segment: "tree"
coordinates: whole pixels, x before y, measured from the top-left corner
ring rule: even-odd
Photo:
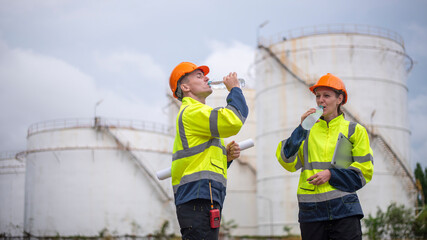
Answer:
[[[363,235],[368,235],[368,239],[373,240],[378,240],[383,239],[386,230],[385,221],[385,215],[380,208],[377,208],[376,216],[374,217],[370,214],[369,213],[368,217],[363,219],[363,223],[364,223],[368,231],[368,232]]]
[[[369,214],[367,219],[362,219],[368,231],[365,235],[367,235],[370,240],[391,239],[411,239],[414,235],[414,228],[415,218],[412,212],[411,208],[407,208],[403,205],[398,206],[396,203],[391,203],[387,208],[387,212],[383,212],[379,207],[377,210],[376,216],[374,217]]]
[[[414,171],[415,178],[417,182],[421,186],[422,190],[421,192],[422,196],[419,197],[418,200],[419,205],[423,205],[427,203],[427,166],[424,171],[423,173],[423,171],[420,163],[417,163],[416,167]],[[423,199],[424,201],[421,200]]]
[[[386,229],[387,232],[392,239],[407,239],[413,236],[412,227],[414,223],[414,216],[411,208],[407,208],[403,205],[398,206],[396,203],[392,203],[387,209],[387,211],[385,215]]]
[[[418,216],[415,220],[413,229],[414,229],[415,236],[419,238],[420,239],[427,239],[427,209],[425,206],[424,209]]]

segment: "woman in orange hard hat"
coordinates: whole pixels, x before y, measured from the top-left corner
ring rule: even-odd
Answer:
[[[227,177],[227,169],[233,160],[240,156],[240,146],[233,141],[225,147],[223,139],[238,134],[248,115],[248,109],[236,73],[230,73],[222,79],[229,92],[227,99],[227,106],[223,108],[212,108],[205,104],[205,100],[213,92],[208,83],[209,68],[205,66],[198,66],[189,62],[182,62],[175,67],[170,76],[170,87],[175,98],[183,101],[176,119],[176,133],[173,150],[171,174],[178,221],[181,229],[182,239],[201,240],[218,240],[219,232],[220,215],[226,193]]]
[[[356,192],[372,179],[373,171],[373,155],[366,129],[358,123],[345,120],[341,107],[348,101],[348,95],[344,83],[340,78],[328,73],[320,78],[310,89],[315,95],[317,105],[323,107],[323,114],[310,130],[306,130],[300,125],[295,129],[289,138],[280,142],[277,148],[276,155],[279,162],[287,171],[294,172],[301,169],[297,195],[299,207],[299,219],[302,239],[312,240],[335,239],[339,240],[352,239],[362,239],[360,220],[364,215]],[[301,116],[301,124],[307,116],[316,111],[313,107]]]

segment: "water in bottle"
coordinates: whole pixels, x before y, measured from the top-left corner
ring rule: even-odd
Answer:
[[[322,116],[323,112],[323,105],[322,107],[321,105],[316,107],[316,112],[311,114],[304,119],[301,125],[306,130],[307,130],[311,129],[318,119]]]
[[[224,81],[209,81],[208,84],[212,89],[225,89],[226,87],[224,83],[222,82]],[[242,89],[245,85],[245,80],[241,78],[237,79],[239,80],[240,86]]]

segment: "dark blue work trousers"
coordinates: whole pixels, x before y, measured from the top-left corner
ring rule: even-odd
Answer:
[[[361,240],[362,236],[361,225],[359,216],[353,216],[340,219],[327,221],[309,222],[304,223],[300,223],[300,225],[302,240]]]
[[[196,199],[176,206],[176,211],[182,237],[183,240],[217,240],[219,235],[219,228],[211,228],[210,223],[210,217],[211,201],[204,199]],[[221,210],[220,205],[216,202],[214,202],[214,208]]]

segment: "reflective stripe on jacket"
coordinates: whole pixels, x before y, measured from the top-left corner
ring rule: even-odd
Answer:
[[[224,108],[212,108],[198,101],[188,97],[183,98],[181,107],[176,120],[176,133],[173,150],[172,169],[172,182],[175,199],[175,204],[178,205],[197,198],[206,199],[210,199],[209,186],[209,180],[212,184],[212,194],[213,200],[217,202],[222,206],[226,193],[227,177],[227,169],[228,165],[226,148],[223,139],[237,134],[240,130],[247,116],[247,107],[241,90],[233,88],[229,96],[233,93],[239,101],[244,103],[243,109],[243,113],[234,106],[229,104]],[[229,102],[233,100],[228,98]]]
[[[287,139],[279,143],[276,153],[276,156],[280,164],[287,170],[291,172],[301,169],[301,171],[297,193],[300,210],[299,217],[299,222],[307,222],[337,219],[350,216],[358,215],[363,217],[363,213],[357,196],[355,191],[366,184],[372,179],[373,171],[373,154],[369,142],[369,138],[365,128],[359,124],[353,123],[344,119],[343,114],[332,120],[328,124],[322,119],[314,125],[312,129],[305,134],[297,131],[306,131],[299,127],[295,130],[291,137],[295,139],[305,137],[294,152],[290,152],[288,148],[292,148],[290,144],[286,142],[292,139]],[[346,169],[334,169],[331,163],[337,142],[338,136],[340,132],[348,137],[352,145],[352,151],[353,163]],[[318,186],[307,183],[307,179],[313,175],[329,168],[331,172],[331,179],[326,183]],[[285,152],[290,156],[286,156]]]

